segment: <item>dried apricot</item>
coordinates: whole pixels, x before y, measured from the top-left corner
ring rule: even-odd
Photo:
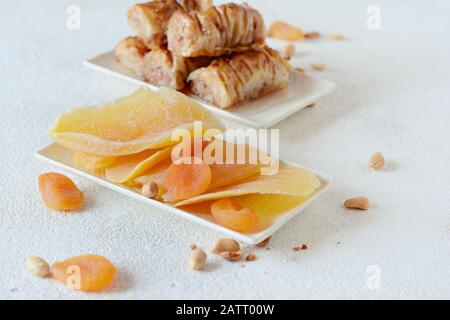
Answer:
[[[116,274],[116,270],[113,264],[106,258],[98,255],[89,254],[79,256],[70,258],[63,261],[54,263],[51,268],[53,276],[55,279],[74,289],[88,292],[99,291],[104,289],[112,283]]]
[[[84,201],[84,195],[78,188],[70,178],[62,174],[56,173],[44,173],[39,176],[39,187],[42,200],[48,208],[60,211],[71,211],[79,209],[82,205]]]
[[[240,232],[246,232],[250,231],[253,227],[257,225],[259,219],[256,213],[250,209],[241,205],[235,201],[228,198],[226,199],[218,200],[211,205],[211,212],[214,217],[218,223],[227,228]]]
[[[173,163],[167,170],[164,177],[163,186],[168,192],[162,196],[164,200],[170,202],[178,201],[190,198],[201,194],[207,190],[211,182],[211,171],[209,165],[204,163],[195,163],[195,158],[189,159],[182,159],[181,163]]]

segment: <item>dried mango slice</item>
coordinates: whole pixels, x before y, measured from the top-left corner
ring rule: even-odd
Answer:
[[[215,202],[211,206],[211,212],[217,222],[223,226],[236,231],[241,232],[246,232],[250,230],[258,224],[258,215],[254,211],[247,207],[243,206],[237,201],[227,198],[225,199],[222,199]]]
[[[164,178],[165,173],[167,170],[172,164],[172,163],[171,159],[167,159],[153,167],[149,170],[145,172],[145,174],[133,180],[132,183],[133,184],[140,186],[150,182],[154,182],[158,184],[161,188],[163,184]]]
[[[105,157],[94,155],[79,151],[75,153],[74,158],[74,164],[78,167],[84,169],[88,171],[94,171],[99,169],[104,168],[112,164],[116,158],[117,157]]]
[[[274,175],[261,175],[247,181],[226,187],[188,199],[173,204],[178,207],[201,202],[211,200],[215,200],[251,194],[274,194],[298,197],[307,197],[321,186],[320,180],[311,172],[302,168],[282,166],[279,169],[278,173]]]
[[[193,132],[194,121],[201,121],[203,130],[213,128],[223,131],[223,124],[209,112],[201,107],[191,99],[182,94],[170,89],[162,88],[156,93],[146,88],[141,88],[133,94],[99,107],[90,106],[78,108],[60,116],[48,132],[55,142],[75,151],[80,151],[100,156],[117,156],[135,154],[148,149],[156,149],[175,144],[171,137],[172,132],[177,128],[184,128]]]
[[[168,147],[160,150],[147,150],[136,154],[125,156],[117,157],[113,163],[105,169],[105,175],[107,180],[117,183],[127,183],[143,174],[152,167],[170,157],[172,147]]]
[[[88,292],[99,291],[104,289],[112,283],[116,274],[116,270],[113,264],[106,258],[98,255],[88,254],[70,258],[63,261],[54,263],[51,268],[53,276],[55,279],[74,289]]]

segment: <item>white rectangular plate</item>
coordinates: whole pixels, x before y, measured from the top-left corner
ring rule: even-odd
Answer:
[[[290,77],[290,85],[287,89],[280,92],[271,94],[226,110],[215,107],[200,100],[193,95],[191,97],[200,103],[204,107],[220,117],[247,126],[255,128],[268,128],[274,125],[333,91],[336,87],[333,82],[316,78],[297,72],[291,72]],[[84,62],[88,66],[96,70],[125,80],[135,84],[156,89],[157,87],[147,83],[134,75],[128,70],[117,62],[114,57],[114,52],[110,51]]]
[[[277,218],[276,222],[268,228],[261,232],[254,234],[247,234],[239,233],[223,227],[210,220],[201,217],[148,198],[144,196],[132,189],[112,183],[104,179],[80,170],[73,165],[73,153],[67,149],[56,144],[51,144],[35,153],[38,158],[52,165],[62,169],[113,190],[152,206],[160,208],[170,212],[178,216],[209,228],[224,235],[249,244],[256,244],[262,241],[271,235],[291,219],[296,216],[308,206],[313,201],[325,192],[328,188],[330,183],[333,179],[328,175],[308,169],[316,174],[322,182],[322,188],[304,203]],[[301,166],[284,161],[280,161],[285,164],[299,167]]]

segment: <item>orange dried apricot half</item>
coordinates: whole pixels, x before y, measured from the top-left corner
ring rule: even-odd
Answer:
[[[162,196],[165,201],[172,202],[179,201],[193,197],[203,193],[207,190],[211,182],[211,171],[209,165],[204,163],[195,163],[194,157],[191,159],[181,159],[180,163],[173,163],[167,170],[164,177],[163,186],[168,192]]]
[[[39,188],[43,202],[48,208],[59,211],[71,211],[79,209],[82,205],[84,201],[84,196],[72,180],[63,174],[55,173],[44,173],[39,176]]]
[[[109,286],[114,280],[116,273],[116,269],[110,261],[104,257],[92,254],[86,254],[79,256],[70,258],[63,261],[54,263],[51,268],[53,277],[73,289],[88,292],[93,292],[102,290]]]
[[[235,201],[231,199],[227,198],[228,199],[222,199],[215,202],[211,205],[211,212],[216,221],[223,226],[232,230],[240,232],[247,232],[257,225],[259,219],[256,213],[250,209],[241,205]]]

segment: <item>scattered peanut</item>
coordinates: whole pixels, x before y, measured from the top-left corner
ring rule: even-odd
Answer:
[[[243,253],[239,251],[235,252],[224,251],[226,252],[220,252],[221,258],[222,256],[225,260],[232,261],[237,261],[241,259],[243,255]]]
[[[346,200],[344,204],[347,208],[363,210],[367,210],[369,206],[369,202],[367,198],[365,197],[356,197],[354,198],[353,198]]]
[[[307,39],[315,39],[320,37],[321,36],[319,32],[314,31],[312,32],[308,32],[304,34],[304,37]]]
[[[296,46],[293,44],[288,44],[284,49],[283,58],[287,60],[291,60],[291,59],[295,53],[296,49]]]
[[[297,67],[293,69],[295,70],[293,71],[301,73],[305,73],[305,70],[304,69],[300,67]]]
[[[189,268],[192,270],[198,270],[202,269],[205,264],[206,260],[207,260],[207,256],[205,252],[199,249],[194,249],[191,254],[188,264]]]
[[[311,63],[311,67],[315,70],[318,71],[322,71],[324,70],[326,66],[325,64],[317,63]]]
[[[252,261],[256,260],[256,255],[252,253],[251,253],[247,255],[246,260],[248,261]]]
[[[383,156],[380,152],[375,152],[371,157],[369,161],[369,166],[376,170],[379,170],[383,168],[385,163],[385,160]]]
[[[34,276],[41,277],[43,278],[46,277],[50,274],[50,267],[48,263],[44,260],[41,258],[36,256],[32,256],[27,259],[26,264],[26,270]]]
[[[310,108],[315,107],[316,103],[314,102],[310,104],[305,107],[308,107]]]
[[[197,249],[197,245],[195,244],[191,244],[190,246],[190,250],[194,250]]]
[[[336,40],[343,40],[346,38],[343,35],[335,33],[331,33],[327,36],[331,39]]]
[[[147,197],[152,199],[156,197],[159,191],[159,189],[158,185],[154,182],[147,182],[142,186],[142,190],[141,191],[143,195]]]
[[[240,250],[240,244],[236,240],[225,238],[221,238],[217,240],[216,240],[213,245],[210,249],[210,251],[214,253],[219,254],[223,252],[236,252]]]
[[[299,28],[292,26],[287,23],[279,21],[275,21],[270,27],[268,33],[269,37],[275,38],[288,41],[299,41],[303,40],[304,36],[303,35],[303,31]]]

